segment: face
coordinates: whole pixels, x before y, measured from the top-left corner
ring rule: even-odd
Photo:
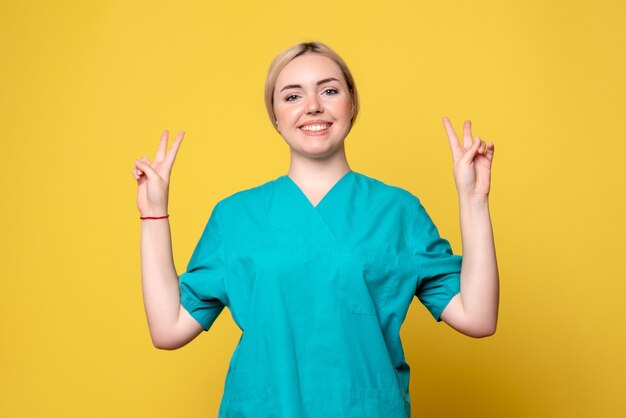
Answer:
[[[349,131],[353,112],[352,101],[344,76],[339,66],[328,57],[315,53],[310,53],[299,56],[288,63],[278,75],[274,90],[274,110],[276,117],[278,130],[290,147],[292,151],[310,158],[325,158],[332,155],[338,150],[343,148],[343,141]]]

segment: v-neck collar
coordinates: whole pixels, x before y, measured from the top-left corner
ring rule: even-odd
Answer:
[[[280,176],[287,182],[291,184],[295,188],[297,192],[305,201],[311,208],[315,210],[319,210],[320,206],[326,201],[330,199],[329,196],[331,196],[335,190],[353,174],[353,170],[348,170],[341,178],[337,180],[333,186],[329,189],[317,204],[318,205],[313,205],[309,199],[299,186],[287,175]]]

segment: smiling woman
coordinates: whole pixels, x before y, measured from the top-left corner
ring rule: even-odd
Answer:
[[[327,46],[318,42],[309,42],[295,45],[287,49],[275,57],[269,68],[265,85],[265,103],[269,118],[276,127],[276,117],[274,111],[275,90],[277,79],[283,68],[296,58],[305,54],[317,54],[329,58],[340,68],[351,98],[353,107],[353,113],[351,124],[355,121],[359,111],[359,95],[352,74],[344,60],[335,52]]]
[[[453,157],[455,178],[459,195],[464,256],[455,256],[414,194],[349,169],[344,143],[359,111],[358,95],[352,75],[341,57],[321,43],[302,43],[286,50],[273,61],[267,76],[265,99],[270,119],[291,150],[288,173],[256,187],[234,193],[217,203],[184,273],[178,276],[173,265],[167,208],[170,173],[184,134],[180,133],[167,152],[168,132],[163,133],[154,163],[143,157],[132,172],[138,183],[137,203],[142,220],[142,273],[144,300],[151,335],[156,348],[173,349],[184,345],[211,326],[225,306],[243,332],[229,365],[219,417],[410,417],[409,375],[399,331],[410,304],[416,296],[435,318],[468,335],[482,338],[495,332],[498,307],[498,275],[487,201],[494,146],[472,138],[469,121],[464,126],[464,144],[460,143],[447,117],[443,119]]]
[[[273,94],[275,126],[292,150],[292,158],[324,158],[338,154],[339,149],[343,147],[343,141],[351,128],[353,115],[352,100],[348,86],[339,66],[329,58],[319,54],[304,54],[294,59],[286,65],[278,75]]]

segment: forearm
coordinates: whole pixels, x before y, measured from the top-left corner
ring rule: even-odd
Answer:
[[[461,296],[463,311],[467,321],[482,334],[490,335],[495,331],[498,313],[499,295],[499,278],[492,227],[489,211],[488,198],[460,197],[459,201],[461,230],[463,251],[463,259],[461,273]]]
[[[144,304],[151,336],[154,344],[158,345],[176,326],[180,307],[180,297],[178,279],[173,260],[170,227],[167,218],[158,220],[145,220],[141,222],[141,261],[142,285]]]

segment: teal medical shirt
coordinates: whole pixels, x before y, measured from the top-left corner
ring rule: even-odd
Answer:
[[[449,243],[439,236],[437,229],[417,198],[407,191],[349,170],[314,207],[292,179],[284,175],[257,187],[235,193],[216,204],[185,272],[180,277],[181,304],[207,331],[226,305],[242,333],[229,365],[219,417],[283,417],[287,418],[352,417],[359,418],[410,417],[409,382],[410,369],[405,359],[399,332],[413,297],[417,296],[437,321],[451,298],[459,292],[461,257],[452,253]]]

